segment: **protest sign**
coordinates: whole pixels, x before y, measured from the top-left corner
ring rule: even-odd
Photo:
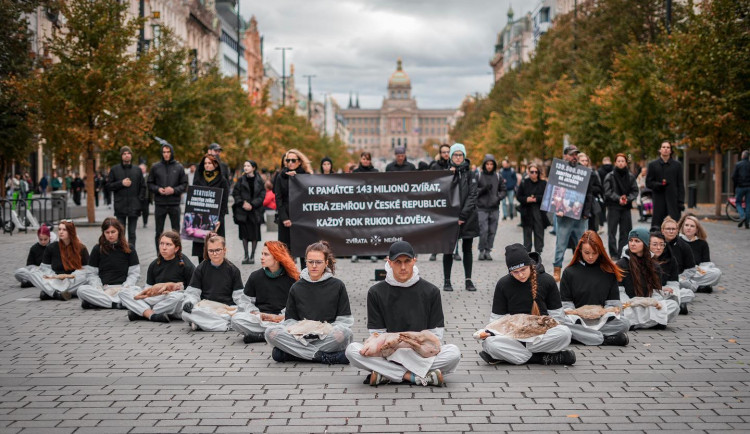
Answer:
[[[573,166],[562,160],[554,158],[541,206],[541,210],[551,212],[555,214],[562,212],[564,216],[580,220],[592,170],[580,165]]]
[[[415,171],[411,172],[366,173],[323,175],[297,175],[290,178],[291,251],[294,256],[303,256],[306,246],[319,240],[329,241],[334,253],[339,256],[362,255],[385,255],[392,242],[402,240],[410,242],[417,253],[452,253],[458,236],[459,191],[451,184],[452,174],[444,171]]]
[[[223,191],[221,188],[217,188],[202,186],[188,186],[184,217],[180,234],[182,239],[197,241],[203,241],[205,237],[215,226],[219,221],[219,215]]]

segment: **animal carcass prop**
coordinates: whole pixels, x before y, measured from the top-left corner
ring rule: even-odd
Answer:
[[[514,315],[506,315],[474,333],[474,338],[478,340],[483,340],[491,336],[500,335],[519,340],[532,340],[543,335],[549,330],[559,325],[557,321],[549,316],[540,316],[525,314],[516,314]]]

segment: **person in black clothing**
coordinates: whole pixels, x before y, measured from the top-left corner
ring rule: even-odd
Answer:
[[[72,181],[71,185],[71,189],[73,193],[73,200],[76,206],[81,206],[81,196],[85,188],[84,181],[80,177],[78,173],[76,172]]]
[[[207,154],[211,155],[218,161],[218,165],[222,175],[226,180],[228,185],[231,185],[232,181],[232,175],[230,170],[227,164],[221,161],[221,155],[222,149],[219,144],[214,142],[209,145],[207,150]]]
[[[15,271],[14,276],[21,284],[22,289],[35,286],[28,279],[29,274],[40,266],[43,260],[45,250],[51,239],[51,232],[48,226],[42,224],[37,231],[37,235],[38,241],[30,248],[26,262],[26,266],[20,268]]]
[[[750,151],[746,150],[742,152],[741,157],[734,169],[732,176],[735,189],[735,202],[740,218],[738,225],[739,228],[744,224],[746,229],[750,228],[750,196]],[[745,205],[743,208],[743,202]]]
[[[673,293],[673,298],[679,303],[680,309],[680,314],[684,315],[688,313],[687,303],[691,303],[695,296],[692,289],[682,285],[679,278],[679,265],[670,248],[667,246],[664,234],[658,231],[652,231],[650,234],[650,240],[649,249],[652,255],[653,260],[659,265],[658,270],[661,283],[663,288],[669,286]]]
[[[143,222],[143,228],[146,228],[148,223],[149,211],[150,204],[153,202],[153,194],[146,188],[144,195],[141,199],[141,214]],[[142,181],[144,186],[147,186],[148,176],[147,164],[141,163],[143,164],[138,165],[142,175]]]
[[[159,253],[157,257],[149,266],[147,271],[145,291],[157,284],[177,284],[180,289],[144,298],[136,299],[140,291],[136,288],[127,288],[120,292],[120,298],[123,305],[129,310],[128,317],[130,321],[145,319],[155,322],[169,322],[171,317],[179,317],[184,297],[184,288],[188,287],[195,268],[187,256],[183,256],[180,236],[177,232],[169,230],[161,235],[159,245]]]
[[[333,167],[332,159],[327,156],[324,156],[320,164],[320,174],[326,175],[335,173]]]
[[[652,227],[658,229],[666,216],[670,216],[676,221],[680,219],[681,213],[685,209],[684,202],[685,191],[682,164],[673,158],[673,149],[670,142],[665,141],[661,144],[659,152],[660,157],[648,164],[646,186],[652,190],[653,212]]]
[[[172,230],[180,231],[180,207],[181,195],[187,190],[188,182],[183,166],[175,160],[173,147],[167,141],[162,141],[162,160],[153,165],[150,171],[147,184],[149,191],[154,195],[155,243],[158,252],[159,238],[164,230],[165,218],[169,216]]]
[[[219,236],[225,237],[225,216],[228,211],[228,205],[229,187],[228,182],[224,176],[220,172],[218,160],[210,154],[206,154],[203,159],[201,164],[199,164],[193,181],[193,186],[204,186],[217,188],[222,190],[221,202],[219,212],[219,221],[213,229]],[[204,254],[205,247],[203,242],[194,240],[192,244],[192,255],[197,257],[199,263],[207,258]]]
[[[601,206],[604,202],[604,191],[603,180],[600,176],[597,170],[593,170],[590,159],[586,153],[578,153],[578,161],[580,165],[592,169],[591,177],[590,192],[592,197],[590,218],[588,220],[588,229],[591,230],[598,231],[600,226],[604,223],[601,219]],[[575,240],[571,240],[572,246],[572,250],[577,242]]]
[[[694,272],[692,278],[698,286],[696,292],[705,293],[711,293],[713,290],[712,286],[718,283],[721,277],[721,271],[711,262],[709,246],[707,240],[707,233],[697,218],[692,214],[685,214],[678,223],[678,228],[680,232],[680,236],[691,249],[696,264],[700,270],[699,274]]]
[[[224,332],[230,328],[231,316],[237,312],[236,302],[243,295],[243,287],[240,270],[226,258],[227,251],[225,238],[214,233],[210,233],[206,238],[205,246],[208,258],[199,264],[194,271],[189,285],[185,291],[182,307],[182,319],[187,322],[194,331],[202,330]],[[221,176],[217,169],[217,177]]]
[[[124,146],[120,149],[121,159],[121,164],[116,165],[111,168],[109,173],[107,185],[108,190],[114,194],[114,212],[115,216],[127,229],[128,234],[127,238],[129,243],[135,246],[136,242],[136,233],[138,218],[141,212],[142,201],[146,196],[146,183],[144,179],[140,168],[132,164],[132,151],[128,146]]]
[[[409,332],[408,336],[414,340],[415,345],[423,339],[436,345],[444,336],[444,318],[440,293],[436,286],[420,277],[416,264],[417,258],[411,245],[405,241],[398,241],[391,245],[386,263],[386,278],[369,289],[367,297],[368,320],[367,325],[372,338],[376,338],[379,334]],[[430,366],[424,366],[422,362],[423,357],[412,349],[400,350],[398,362],[390,361],[379,354],[368,355],[363,345],[359,343],[352,343],[347,347],[346,354],[352,365],[369,372],[368,377],[369,384],[373,386],[389,382],[399,383],[405,381],[417,384],[439,386],[443,384],[443,375],[453,372],[460,361],[460,350],[454,345],[449,344],[441,345],[435,351],[435,355]]]
[[[325,364],[349,364],[344,351],[352,339],[351,327],[354,323],[345,284],[333,276],[335,269],[335,259],[327,242],[319,241],[308,246],[305,255],[307,266],[300,274],[300,279],[290,288],[286,306],[285,319],[281,324],[269,326],[265,332],[265,340],[273,346],[272,357],[276,362],[299,361],[312,361]],[[322,335],[318,334],[296,337],[288,332],[287,328],[302,320],[306,320],[329,323],[333,328],[329,333]],[[302,344],[301,339],[307,341]]]
[[[239,237],[243,244],[244,257],[241,264],[254,264],[257,244],[261,239],[260,227],[263,219],[263,203],[265,196],[265,188],[262,178],[257,172],[257,164],[251,160],[246,160],[243,165],[243,174],[238,180],[232,191],[232,195],[234,199],[233,212],[235,222],[239,229]],[[248,251],[248,242],[252,242],[252,249],[250,255]]]
[[[289,211],[289,178],[298,174],[311,174],[312,170],[309,159],[301,152],[295,149],[289,149],[283,158],[283,162],[285,165],[276,177],[274,185],[274,191],[276,198],[277,211],[279,224],[278,227],[278,241],[284,242],[292,251],[292,242],[290,232],[290,228],[293,223],[290,218]],[[303,269],[305,264],[301,264]]]
[[[446,144],[442,144],[439,149],[439,153],[438,157],[430,163],[430,170],[450,170],[450,145]]]
[[[261,252],[261,264],[262,268],[251,273],[245,285],[244,292],[238,303],[240,311],[232,317],[232,328],[244,335],[244,343],[265,342],[264,334],[267,327],[284,320],[284,313],[290,288],[299,278],[299,273],[286,245],[277,241],[266,241]]]
[[[618,152],[615,161],[615,169],[608,174],[604,181],[604,193],[605,201],[608,211],[608,240],[609,254],[614,258],[618,258],[622,250],[627,243],[627,237],[632,227],[632,220],[631,215],[632,203],[638,196],[638,188],[635,177],[629,170],[627,164],[627,155]],[[619,243],[617,237],[617,231],[619,225]]]
[[[492,154],[486,154],[484,158],[481,170],[478,177],[477,186],[477,212],[480,232],[479,247],[479,260],[492,260],[491,253],[493,247],[499,219],[499,207],[501,202],[507,195],[505,185],[504,178],[497,173],[497,162]]]
[[[523,179],[518,188],[516,198],[520,204],[521,223],[523,230],[523,244],[528,252],[532,252],[532,235],[533,233],[534,251],[541,253],[544,247],[544,230],[549,225],[549,221],[545,212],[540,210],[541,203],[547,184],[545,180],[541,179],[541,172],[539,166],[534,163],[530,163],[527,168],[528,177]]]
[[[622,272],[608,256],[601,239],[595,231],[587,230],[579,241],[570,264],[563,272],[560,283],[560,290],[563,309],[566,311],[585,306],[615,307],[621,310],[622,306],[617,282],[622,278]],[[620,313],[607,312],[601,318],[588,320],[576,315],[566,314],[564,324],[571,330],[573,340],[586,345],[606,345],[625,346],[630,342],[627,333],[630,324]]]
[[[460,210],[458,220],[459,229],[457,238],[462,240],[463,264],[465,276],[465,290],[470,291],[477,291],[471,279],[473,262],[472,249],[473,238],[479,236],[479,224],[476,204],[477,198],[477,182],[475,174],[470,169],[470,161],[466,159],[466,150],[463,144],[457,143],[450,147],[451,170],[454,172],[452,182],[459,191],[460,199]],[[454,257],[452,253],[443,253],[443,259],[444,291],[453,291],[451,280],[451,273]]]
[[[691,248],[684,239],[680,237],[677,222],[670,217],[666,217],[663,221],[661,227],[661,231],[664,235],[667,246],[670,250],[672,256],[676,259],[678,267],[678,273],[681,274],[686,270],[695,268],[696,264]]]
[[[495,288],[490,319],[490,323],[506,315],[522,314],[539,315],[548,315],[562,322],[563,317],[560,293],[553,278],[545,272],[541,263],[533,262],[529,254],[521,244],[513,244],[506,247],[505,256],[509,273],[498,281]],[[513,364],[536,363],[547,365],[554,364],[564,364],[571,365],[575,363],[575,353],[571,350],[566,350],[571,340],[571,330],[561,324],[550,329],[543,335],[521,341],[501,335],[488,336],[482,343],[483,350],[479,354],[482,359],[491,364],[505,361]]]
[[[58,229],[58,241],[52,242],[45,248],[42,262],[38,269],[34,270],[28,274],[28,279],[33,285],[41,290],[40,295],[40,300],[48,300],[53,299],[66,301],[76,294],[77,289],[87,281],[88,273],[84,268],[89,263],[89,253],[85,246],[81,243],[77,235],[76,227],[72,221],[67,220],[59,222]]]
[[[352,173],[367,173],[378,172],[378,170],[372,166],[372,161],[371,153],[367,152],[362,152],[360,156],[360,161],[358,166],[354,169]]]
[[[140,266],[138,256],[133,245],[128,243],[125,239],[125,229],[122,223],[114,217],[109,217],[104,219],[101,227],[102,233],[97,244],[92,249],[88,266],[89,276],[88,283],[78,288],[78,296],[81,300],[81,305],[83,309],[102,308],[122,309],[122,305],[119,294],[123,288],[135,287],[140,275]]]
[[[395,160],[386,166],[385,172],[415,171],[416,167],[412,163],[407,161],[406,152],[405,147],[401,146],[397,146],[394,150]]]
[[[602,160],[602,164],[598,167],[597,172],[600,178],[603,182],[607,175],[613,170],[614,170],[614,166],[611,162],[611,158],[609,156],[605,156]],[[606,202],[602,205],[601,220],[603,222],[607,221],[607,217],[606,215],[607,209]]]

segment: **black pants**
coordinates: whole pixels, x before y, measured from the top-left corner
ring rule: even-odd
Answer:
[[[544,229],[542,221],[541,211],[537,210],[527,211],[529,216],[522,216],[523,225],[523,242],[524,246],[528,252],[532,252],[532,235],[533,233],[534,251],[541,253],[544,247]],[[524,217],[529,221],[523,221]]]
[[[166,206],[157,205],[154,212],[155,226],[155,246],[158,253],[158,249],[159,239],[164,230],[165,222],[167,215],[169,215],[172,230],[180,233],[180,205]]]
[[[632,229],[631,209],[618,206],[610,206],[608,209],[608,246],[610,255],[614,258],[619,258],[623,247],[627,244],[629,233]],[[619,243],[617,237],[619,231]]]
[[[141,201],[141,214],[143,221],[144,227],[146,226],[148,222],[149,212],[149,202],[150,201],[146,200],[145,201]]]
[[[138,215],[132,216],[120,215],[116,214],[117,220],[121,223],[127,228],[127,236],[128,242],[135,246],[136,244],[136,232],[138,219]]]
[[[462,258],[465,275],[465,279],[470,279],[472,275],[473,258],[472,251],[473,238],[462,239]],[[449,254],[443,254],[443,262],[444,280],[450,280],[453,262],[453,253]]]

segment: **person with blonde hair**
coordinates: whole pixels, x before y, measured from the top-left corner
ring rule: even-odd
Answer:
[[[711,293],[713,290],[712,286],[718,283],[721,277],[721,271],[711,262],[709,246],[707,240],[707,233],[697,217],[689,213],[682,216],[678,223],[678,229],[680,233],[680,237],[685,241],[692,251],[695,262],[697,266],[691,277],[698,287],[696,292],[703,293]]]
[[[278,241],[282,242],[292,249],[290,230],[293,223],[290,218],[289,205],[289,182],[290,178],[299,174],[312,174],[313,172],[309,159],[300,151],[296,149],[290,149],[285,154],[283,160],[284,166],[276,177],[274,188],[279,225],[278,226]]]

